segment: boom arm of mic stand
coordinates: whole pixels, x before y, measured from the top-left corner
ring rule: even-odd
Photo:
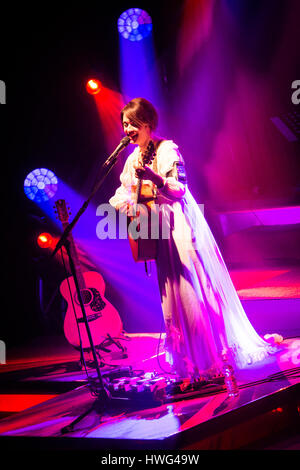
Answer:
[[[73,229],[75,225],[78,221],[87,208],[91,200],[95,194],[100,188],[109,173],[117,162],[117,156],[112,157],[111,155],[102,166],[102,170],[106,169],[105,173],[102,177],[96,184],[89,197],[84,203],[68,226],[65,229],[52,254],[51,257],[54,257],[57,252],[64,244],[69,234]]]

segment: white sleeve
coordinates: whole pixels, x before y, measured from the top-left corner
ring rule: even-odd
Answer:
[[[129,160],[130,156],[129,156],[125,164],[122,172],[120,176],[121,185],[117,189],[114,195],[109,200],[110,204],[117,209],[131,201],[132,192],[131,187],[131,179],[130,164]]]
[[[164,141],[159,148],[157,157],[158,165],[158,173],[162,176],[164,181],[164,185],[160,188],[157,189],[162,195],[168,198],[176,200],[181,199],[185,194],[186,189],[186,185],[182,182],[177,180],[176,162],[184,163],[183,159],[178,149],[178,146],[172,141]]]

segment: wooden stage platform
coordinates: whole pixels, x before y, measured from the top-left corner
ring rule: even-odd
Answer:
[[[280,352],[258,365],[249,367],[237,373],[239,396],[229,398],[222,382],[203,384],[196,388],[187,383],[177,383],[168,371],[159,334],[127,334],[119,340],[120,345],[110,344],[106,352],[101,351],[101,375],[106,388],[110,387],[111,397],[108,401],[95,393],[94,381],[96,373],[88,357],[87,370],[80,368],[79,353],[68,344],[63,336],[43,337],[8,353],[7,363],[0,366],[0,444],[2,449],[11,449],[23,451],[50,450],[76,451],[81,450],[97,451],[101,455],[119,451],[158,450],[172,452],[237,449],[285,448],[300,449],[299,411],[300,407],[300,340],[296,338],[284,339]],[[143,380],[147,387],[133,388],[133,376]],[[65,428],[79,416],[83,418],[71,429]],[[122,378],[127,382],[127,387],[117,390]],[[288,442],[281,441],[286,433],[290,436]],[[151,385],[151,380],[156,379],[156,386]]]

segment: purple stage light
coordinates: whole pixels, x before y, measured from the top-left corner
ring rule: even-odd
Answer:
[[[34,170],[28,174],[24,182],[24,191],[27,197],[31,200],[39,203],[47,201],[53,197],[57,191],[58,179],[52,171],[45,168],[41,168]]]
[[[132,8],[127,10],[121,14],[118,20],[118,29],[120,34],[126,39],[133,41],[139,41],[145,38],[151,33],[152,29],[152,20],[147,12],[138,8]]]

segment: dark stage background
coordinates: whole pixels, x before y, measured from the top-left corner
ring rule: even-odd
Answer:
[[[56,290],[65,276],[61,265],[45,256],[36,244],[36,237],[42,230],[59,234],[58,227],[40,208],[24,195],[23,184],[26,175],[35,168],[50,168],[70,187],[84,198],[88,196],[101,164],[110,152],[93,98],[85,92],[85,81],[95,75],[110,89],[120,93],[119,41],[116,23],[121,12],[131,7],[146,9],[152,18],[157,67],[161,75],[168,135],[179,145],[186,161],[190,188],[197,201],[205,204],[205,215],[220,245],[222,241],[215,214],[224,210],[293,205],[300,205],[300,187],[299,138],[290,142],[273,124],[271,117],[287,118],[289,112],[299,116],[299,107],[291,102],[291,83],[300,78],[299,61],[299,28],[300,2],[295,0],[221,0],[202,2],[170,0],[158,2],[101,2],[68,6],[64,4],[17,5],[8,9],[0,21],[6,25],[1,34],[1,79],[6,83],[6,104],[1,106],[1,153],[3,189],[2,193],[3,273],[0,339],[11,346],[39,335],[61,333],[65,303]],[[161,312],[157,310],[147,318],[129,306],[121,281],[115,282],[106,263],[101,271],[101,260],[97,266],[104,276],[107,288],[106,297],[119,309],[127,331],[159,331],[161,327]],[[118,185],[118,177],[124,162],[124,156],[95,198],[95,206],[109,199]],[[153,294],[155,309],[159,304],[158,294]]]

